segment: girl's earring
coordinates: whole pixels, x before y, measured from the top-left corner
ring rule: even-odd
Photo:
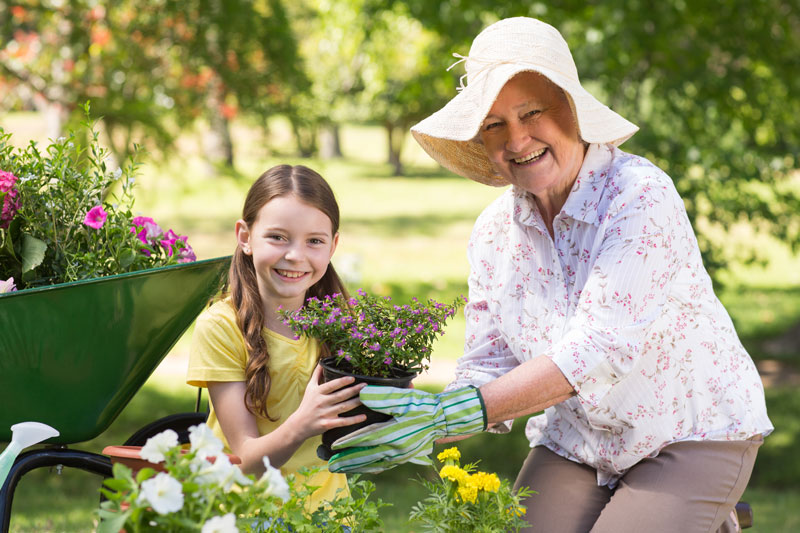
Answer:
[[[246,255],[250,255],[250,247],[246,245],[244,246],[243,247],[243,251]]]

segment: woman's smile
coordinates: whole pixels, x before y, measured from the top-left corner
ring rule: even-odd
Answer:
[[[518,158],[514,158],[513,161],[516,164],[522,166],[531,165],[540,161],[547,152],[547,148],[543,148],[538,150],[537,150],[530,153],[525,156]]]

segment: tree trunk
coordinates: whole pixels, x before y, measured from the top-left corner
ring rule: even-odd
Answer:
[[[217,173],[215,167],[222,162],[227,168],[233,168],[234,164],[233,148],[228,119],[222,114],[222,105],[224,101],[224,89],[218,77],[214,76],[210,84],[207,100],[207,115],[209,122],[209,130],[203,135],[203,148],[206,160],[209,166],[209,173],[213,175]]]
[[[405,131],[401,128],[397,128],[392,122],[385,122],[384,126],[387,132],[388,154],[388,162],[392,165],[394,170],[393,173],[394,176],[402,176],[404,173],[403,165],[400,157],[403,144],[405,137]]]
[[[328,159],[341,158],[342,156],[341,148],[340,144],[339,127],[337,124],[326,124],[321,126],[319,134],[320,146],[320,157],[323,159]]]

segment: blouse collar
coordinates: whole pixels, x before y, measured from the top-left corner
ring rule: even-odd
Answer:
[[[586,152],[585,157],[577,178],[563,207],[561,213],[574,219],[595,225],[600,225],[600,215],[598,209],[603,193],[611,164],[617,149],[611,144],[590,144]],[[520,224],[537,227],[540,231],[546,231],[542,219],[534,202],[527,191],[514,187],[513,191],[514,201],[514,217]]]

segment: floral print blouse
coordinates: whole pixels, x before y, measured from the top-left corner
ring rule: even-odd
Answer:
[[[582,168],[561,212],[554,218],[552,239],[529,193],[511,187],[479,215],[467,249],[471,267],[465,350],[448,391],[469,384],[480,386],[512,370],[521,363],[542,355],[552,359],[578,394],[530,419],[525,430],[531,446],[542,445],[563,456],[596,468],[599,485],[614,486],[627,469],[671,443],[688,440],[742,440],[771,431],[760,376],[738,338],[730,318],[715,295],[683,203],[669,177],[646,159],[626,153],[611,145],[589,145]],[[492,430],[509,431],[510,420]]]

